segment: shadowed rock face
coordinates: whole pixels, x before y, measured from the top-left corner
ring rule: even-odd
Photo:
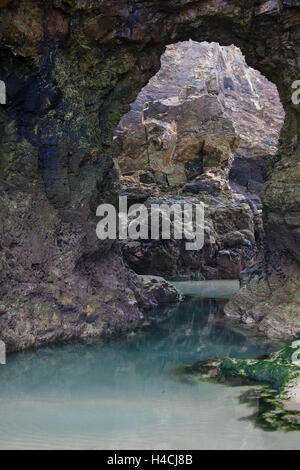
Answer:
[[[160,205],[169,204],[167,206],[188,204],[193,205],[203,203],[205,211],[204,234],[204,246],[201,250],[197,249],[190,251],[186,249],[186,239],[180,240],[175,239],[173,235],[173,218],[171,225],[171,240],[157,239],[128,240],[120,242],[124,256],[129,265],[139,274],[160,274],[169,279],[177,280],[229,279],[237,279],[242,269],[253,263],[257,254],[257,248],[263,234],[260,214],[254,214],[247,201],[237,201],[224,194],[217,197],[207,194],[193,195],[184,194],[178,195],[166,194],[156,197],[149,197],[144,203],[148,209],[153,205]],[[149,218],[154,216],[149,210]]]
[[[281,133],[280,157],[274,163],[264,198],[264,215],[268,241],[279,253],[283,250],[300,263],[298,244],[300,187],[299,144],[299,108],[291,103],[291,83],[299,78],[300,36],[300,12],[298,2],[278,1],[225,0],[203,1],[178,0],[139,2],[124,0],[70,0],[66,1],[12,0],[0,4],[0,77],[7,85],[8,105],[0,106],[1,232],[1,305],[0,328],[2,338],[12,319],[22,315],[23,322],[32,319],[25,344],[35,344],[46,328],[54,332],[49,341],[61,338],[61,328],[55,328],[55,316],[50,316],[46,326],[40,324],[40,317],[56,308],[56,303],[71,289],[70,306],[76,310],[76,322],[81,325],[84,317],[79,317],[83,301],[74,297],[75,289],[84,278],[88,287],[100,281],[97,272],[106,262],[111,276],[109,286],[99,286],[94,309],[101,315],[107,312],[100,297],[106,293],[116,299],[114,287],[118,273],[109,270],[114,260],[119,267],[118,252],[108,253],[108,247],[94,239],[95,207],[104,200],[113,200],[115,195],[110,151],[114,129],[141,89],[159,69],[159,60],[166,44],[191,39],[198,41],[215,41],[223,45],[236,44],[245,55],[248,64],[257,69],[277,85],[286,114],[285,124]],[[122,313],[113,300],[108,311],[112,320]],[[60,322],[67,318],[65,310],[58,309],[56,313]],[[121,289],[120,302],[128,302],[127,290]],[[95,328],[94,333],[109,332],[109,327]],[[13,347],[20,348],[19,332]],[[122,322],[124,329],[130,324],[129,318]],[[128,272],[125,267],[120,267],[125,278]],[[87,306],[92,303],[88,295]]]

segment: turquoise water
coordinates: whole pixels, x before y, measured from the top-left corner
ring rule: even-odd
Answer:
[[[191,281],[173,282],[174,286],[181,292],[185,295],[205,299],[228,299],[239,290],[240,286],[239,280],[215,280],[213,281]]]
[[[33,351],[9,355],[5,366],[0,366],[0,449],[23,448],[132,449],[300,449],[300,433],[266,432],[258,429],[248,417],[253,414],[254,408],[239,403],[238,396],[244,389],[206,383],[184,384],[175,380],[169,372],[176,365],[219,356],[257,357],[272,350],[276,345],[262,344],[244,331],[238,332],[232,328],[232,323],[219,314],[224,300],[214,300],[191,298],[178,305],[162,308],[154,312],[152,321],[135,334],[111,340],[53,346]]]

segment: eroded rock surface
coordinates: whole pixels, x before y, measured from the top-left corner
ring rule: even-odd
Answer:
[[[154,239],[130,240],[122,241],[121,245],[124,256],[129,265],[139,274],[161,274],[170,279],[237,279],[242,269],[254,262],[257,252],[257,245],[262,242],[263,232],[260,214],[255,215],[246,200],[242,202],[224,196],[216,197],[203,194],[196,196],[189,195],[149,197],[144,203],[148,209],[150,220],[151,205],[160,205],[167,204],[169,208],[174,204],[188,204],[192,206],[200,203],[204,204],[205,217],[204,230],[204,249],[186,250],[187,239],[183,236],[182,240],[175,239],[173,235],[174,222],[171,215],[171,240]]]
[[[189,41],[170,46],[162,57],[162,67],[141,92],[129,113],[123,117],[115,133],[114,148],[115,162],[120,174],[120,192],[134,202],[146,200],[149,208],[151,204],[205,202],[205,245],[203,251],[187,252],[184,242],[151,240],[122,242],[123,253],[130,266],[140,273],[160,274],[173,278],[237,278],[242,269],[253,263],[263,240],[263,229],[261,217],[261,202],[258,196],[246,191],[247,186],[260,190],[264,179],[257,164],[258,153],[266,171],[269,160],[276,150],[283,113],[276,88],[259,73],[247,66],[241,52],[234,46],[222,47],[217,44],[199,43]],[[235,159],[239,161],[234,170],[243,162],[243,179],[236,179],[245,186],[242,194],[232,190],[229,178]],[[253,171],[246,167],[252,158]],[[153,200],[150,195],[158,196]],[[194,198],[185,195],[192,194]]]
[[[231,318],[239,318],[242,322],[253,326],[266,335],[273,338],[292,340],[300,329],[300,298],[299,294],[300,280],[297,263],[293,263],[287,258],[281,257],[276,250],[270,250],[266,247],[267,260],[265,256],[242,274],[245,279],[244,287],[239,292],[225,307],[225,314]]]
[[[216,43],[198,43],[191,40],[168,46],[161,59],[161,69],[140,92],[130,111],[121,120],[115,134],[119,143],[116,159],[122,174],[138,170],[151,170],[155,172],[154,162],[159,160],[157,144],[161,133],[161,145],[165,152],[169,149],[168,165],[164,162],[164,168],[159,168],[160,174],[165,174],[170,185],[182,183],[186,179],[190,179],[203,171],[207,159],[218,146],[218,129],[226,142],[226,125],[220,118],[217,130],[211,121],[223,112],[223,121],[227,117],[239,138],[230,149],[235,156],[231,170],[232,181],[260,194],[267,175],[268,164],[277,151],[280,130],[283,124],[284,114],[276,86],[270,82],[259,72],[248,66],[240,50],[234,46],[223,47]],[[153,130],[154,119],[161,121],[167,121],[169,126],[162,132],[157,128]],[[203,128],[203,135],[197,135],[196,123],[207,122],[207,129]],[[207,114],[207,106],[202,103],[205,99],[214,113]],[[171,172],[171,165],[177,178],[167,177]],[[202,95],[207,97],[200,100],[195,98]],[[185,169],[181,163],[181,172],[179,162],[185,163]],[[204,140],[205,130],[208,136]]]
[[[138,170],[137,180],[151,181],[159,185],[172,187],[183,185],[197,176],[212,169],[220,169],[220,177],[227,178],[235,151],[239,143],[239,138],[231,119],[226,117],[222,105],[217,97],[206,94],[200,96],[192,96],[187,99],[179,100],[175,98],[151,103],[143,110],[142,122],[119,137],[120,149],[116,151],[116,162],[120,169],[122,174],[130,174]]]
[[[224,45],[235,44],[245,54],[248,64],[257,69],[277,85],[286,114],[285,124],[281,133],[280,155],[272,171],[264,198],[265,210],[265,224],[268,242],[298,262],[297,235],[300,225],[298,214],[300,166],[299,141],[299,107],[291,103],[291,84],[299,78],[300,36],[299,2],[242,0],[208,1],[173,0],[149,2],[76,0],[46,2],[39,0],[1,1],[0,18],[0,77],[7,85],[7,105],[0,106],[1,138],[0,156],[1,178],[1,275],[1,301],[5,307],[1,316],[1,338],[7,333],[12,310],[16,320],[24,314],[23,304],[30,306],[34,298],[40,302],[41,316],[47,309],[53,286],[59,285],[59,298],[70,292],[63,280],[74,276],[72,283],[77,284],[77,275],[89,285],[93,284],[91,275],[82,273],[96,270],[104,261],[94,254],[98,249],[106,254],[108,249],[90,244],[90,227],[97,225],[93,215],[99,202],[115,199],[116,188],[110,153],[114,129],[141,89],[159,69],[159,59],[166,45],[191,38],[195,41],[214,41]],[[31,344],[37,344],[35,330],[44,335],[45,327],[40,327],[38,308],[28,308],[34,324],[25,336],[32,339]],[[59,253],[61,230],[54,227],[68,226],[69,222],[76,241],[68,246],[69,234]],[[34,262],[40,252],[53,253],[46,262]],[[56,310],[59,322],[63,323],[68,319],[66,311]],[[109,314],[111,321],[119,316],[113,301]],[[61,282],[53,269],[61,262],[63,266]],[[72,293],[70,300],[78,315],[82,311]],[[34,279],[29,292],[23,287],[29,277]],[[122,287],[122,298],[126,306],[128,297]],[[98,294],[100,300],[106,289],[101,287]],[[77,249],[82,239],[84,247],[79,253]],[[34,255],[28,248],[31,238]],[[124,323],[124,328],[131,324],[129,318]],[[111,261],[104,275],[110,273]],[[63,329],[58,325],[57,338]]]

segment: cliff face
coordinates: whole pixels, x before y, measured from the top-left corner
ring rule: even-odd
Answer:
[[[12,349],[37,344],[42,336],[46,341],[75,336],[65,325],[72,323],[78,326],[78,337],[82,334],[82,327],[89,335],[88,316],[99,315],[92,334],[126,329],[141,314],[138,306],[134,313],[130,308],[131,298],[124,285],[133,286],[128,272],[119,261],[119,255],[95,239],[95,210],[98,203],[115,197],[110,151],[114,129],[141,89],[159,69],[159,60],[166,44],[191,39],[195,41],[214,41],[224,45],[236,44],[245,55],[248,64],[257,69],[277,85],[286,113],[285,124],[281,133],[280,157],[274,165],[264,198],[265,222],[269,244],[299,262],[298,235],[300,225],[299,210],[299,108],[291,103],[291,83],[299,78],[300,34],[299,2],[276,1],[222,0],[205,1],[178,0],[139,2],[124,0],[53,0],[6,0],[0,2],[0,78],[7,84],[8,104],[0,107],[1,229],[1,302],[0,323],[1,339],[17,323],[21,326],[14,335]],[[121,271],[124,277],[120,284],[120,296],[116,295],[114,286]],[[106,265],[110,285],[102,284],[102,271]],[[294,316],[299,313],[299,303],[295,298]],[[291,275],[297,284],[298,268]],[[129,312],[127,317],[122,314],[122,306]],[[291,296],[280,301],[290,303]],[[23,324],[27,330],[22,339]],[[108,302],[103,305],[105,294]]]
[[[234,153],[239,143],[239,138],[233,123],[226,115],[218,98],[212,95],[203,94],[199,96],[192,95],[186,99],[178,99],[174,97],[165,100],[148,103],[141,116],[138,125],[128,129],[124,135],[120,135],[116,140],[116,164],[124,175],[135,176],[137,180],[147,180],[156,184],[161,187],[179,187],[192,180],[197,176],[215,168],[225,180],[231,167]]]
[[[162,65],[160,70],[143,89],[128,114],[123,117],[115,133],[114,148],[115,162],[120,174],[120,192],[135,202],[142,201],[149,207],[155,202],[174,204],[178,203],[201,202],[205,204],[205,245],[201,251],[187,252],[183,241],[149,240],[122,242],[122,249],[128,263],[138,273],[159,274],[174,278],[204,277],[212,279],[221,278],[237,278],[242,269],[253,263],[263,238],[262,223],[260,213],[261,203],[258,197],[252,194],[241,195],[233,192],[229,182],[229,174],[241,141],[242,145],[239,155],[244,163],[253,156],[251,181],[255,183],[255,178],[261,168],[257,163],[259,150],[262,164],[267,167],[267,157],[276,151],[282,110],[276,87],[247,66],[241,52],[233,46],[223,48],[217,44],[199,43],[189,41],[170,46],[162,57]],[[269,113],[263,114],[261,104],[271,96],[275,102],[268,103]],[[245,175],[241,168],[245,179],[250,181],[249,171]],[[260,98],[258,94],[260,87],[265,94]],[[264,128],[266,134],[263,140],[262,135]],[[274,113],[270,113],[273,105]]]
[[[275,85],[267,80],[261,73],[248,66],[240,50],[234,46],[223,47],[216,43],[198,43],[191,40],[168,46],[161,59],[161,67],[159,71],[140,92],[130,111],[121,120],[115,134],[120,144],[126,139],[129,143],[124,153],[119,149],[118,163],[122,173],[138,169],[143,171],[144,154],[151,152],[151,142],[147,141],[148,112],[143,110],[150,105],[152,120],[163,113],[163,106],[177,106],[177,118],[172,117],[178,126],[187,120],[180,111],[179,104],[188,100],[190,103],[190,111],[192,115],[192,96],[210,95],[217,98],[223,108],[224,115],[232,123],[239,138],[238,148],[233,150],[235,154],[231,171],[231,180],[255,192],[261,192],[267,172],[268,163],[277,150],[280,131],[284,120],[284,111]],[[186,160],[195,160],[193,153],[201,151],[196,148],[185,151]],[[151,104],[156,101],[163,103],[159,110],[158,103],[155,110]],[[177,135],[177,142],[183,141],[182,136]],[[176,149],[173,161],[180,160],[180,155],[176,160]],[[211,133],[217,136],[215,131],[211,125]],[[143,113],[144,127],[141,126]],[[187,174],[181,181],[186,181]],[[201,109],[198,118],[200,122]],[[195,107],[202,107],[194,103]],[[190,128],[190,139],[192,133]]]

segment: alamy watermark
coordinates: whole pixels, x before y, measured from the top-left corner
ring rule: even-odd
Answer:
[[[149,239],[156,240],[160,239],[169,240],[173,237],[176,240],[187,240],[185,244],[186,250],[199,250],[203,248],[204,242],[204,203],[188,203],[180,202],[173,204],[152,204],[148,207],[143,204],[133,204],[128,209],[127,196],[120,196],[118,212],[112,204],[103,204],[97,207],[96,215],[102,218],[97,225],[96,231],[98,238],[102,240],[109,239],[114,240],[118,238],[121,240],[131,239],[132,240],[145,240]]]
[[[6,87],[4,82],[0,80],[0,104],[5,105],[6,103]]]
[[[292,343],[291,347],[296,350],[292,355],[291,359],[293,363],[299,363],[300,365],[300,340],[297,340]]]
[[[299,105],[300,103],[300,80],[296,80],[292,83],[291,88],[295,90],[292,94],[291,100],[292,98],[292,103],[295,105]]]
[[[5,365],[6,363],[6,347],[5,343],[1,340],[0,341],[0,365]],[[6,87],[4,82],[0,80],[0,103],[1,105],[5,105],[6,103]]]
[[[0,340],[0,365],[5,365],[6,363],[6,346],[4,342]]]

